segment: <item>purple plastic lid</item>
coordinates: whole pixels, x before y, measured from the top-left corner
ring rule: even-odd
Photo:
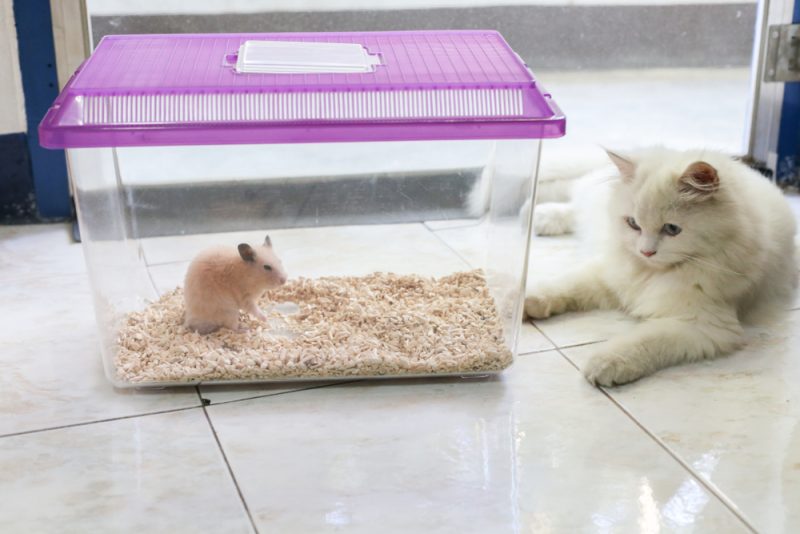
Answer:
[[[565,118],[555,103],[537,84],[531,72],[497,31],[452,31],[329,33],[132,35],[106,36],[71,78],[38,127],[43,147],[57,148],[403,140],[550,138],[565,135]],[[305,66],[306,73],[243,72],[236,65],[241,45],[251,41],[360,44],[373,62],[369,72],[311,72],[325,67]]]

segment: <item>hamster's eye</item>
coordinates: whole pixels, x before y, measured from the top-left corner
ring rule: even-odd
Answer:
[[[665,234],[671,236],[675,236],[682,232],[682,228],[674,224],[665,224],[662,229]]]
[[[638,225],[633,217],[627,216],[629,217],[625,217],[625,220],[628,225],[633,229],[637,231],[639,231],[642,229]]]
[[[272,267],[269,265],[264,265],[263,268],[267,271],[272,271]]]

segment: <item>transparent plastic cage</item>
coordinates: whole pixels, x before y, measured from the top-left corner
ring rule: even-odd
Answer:
[[[540,139],[564,134],[564,118],[549,96],[537,87],[529,71],[496,32],[396,32],[392,33],[192,36],[139,36],[106,38],[67,86],[40,127],[43,145],[66,148],[108,377],[117,386],[135,386],[343,378],[485,374],[501,370],[513,361],[520,324]],[[179,354],[191,340],[218,340],[221,373],[203,362],[184,370],[174,356],[164,375],[136,374],[132,368],[158,357],[149,343],[150,329],[138,334],[133,347],[142,347],[136,363],[120,358],[120,337],[130,326],[132,314],[141,313],[182,285],[191,259],[207,246],[262,242],[267,233],[292,282],[367,277],[389,272],[423,299],[397,317],[397,330],[412,326],[401,346],[347,356],[347,339],[328,339],[309,364],[300,351],[276,366],[273,353],[240,348],[236,337],[281,330],[271,319],[296,320],[279,308],[286,303],[302,310],[303,302],[276,303],[270,319],[245,333],[221,330],[203,337],[175,321],[163,327],[171,353]],[[250,41],[357,42],[381,60],[368,60],[375,72],[297,73],[235,72],[235,52]],[[478,273],[491,304],[492,317],[477,314],[470,327],[485,321],[499,347],[490,357],[471,353],[468,366],[459,361],[471,339],[438,315],[436,300],[424,301],[434,280],[452,280],[461,273]],[[477,296],[459,288],[452,313],[457,315],[459,301],[471,306]],[[136,323],[154,329],[157,313]],[[377,321],[370,310],[359,324]],[[362,336],[357,327],[349,326],[352,339]],[[404,350],[413,363],[398,364]],[[369,310],[372,302],[361,302],[355,308]],[[388,299],[377,291],[369,299]]]

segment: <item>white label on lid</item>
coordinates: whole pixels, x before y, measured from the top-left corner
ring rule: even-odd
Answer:
[[[375,65],[381,64],[379,56],[370,54],[362,45],[354,43],[295,42],[285,41],[246,41],[240,47],[235,68],[238,73],[364,73],[374,71]]]

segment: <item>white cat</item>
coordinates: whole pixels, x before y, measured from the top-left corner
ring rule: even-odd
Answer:
[[[709,151],[677,151],[661,148],[640,150],[623,156],[608,153],[614,165],[580,181],[585,188],[589,181],[595,190],[587,199],[606,203],[605,223],[593,222],[606,233],[600,254],[573,273],[539,287],[529,288],[524,308],[529,317],[540,319],[572,310],[619,309],[643,320],[628,332],[600,346],[584,370],[586,378],[595,385],[610,386],[631,382],[667,366],[716,357],[734,350],[743,343],[743,325],[785,309],[797,285],[794,238],[796,225],[793,213],[777,187],[749,167],[725,155]],[[538,205],[537,234],[551,229],[571,231],[576,219],[593,214],[590,207],[576,213],[564,204]],[[581,206],[579,193],[570,207]],[[607,195],[594,194],[599,186]]]

